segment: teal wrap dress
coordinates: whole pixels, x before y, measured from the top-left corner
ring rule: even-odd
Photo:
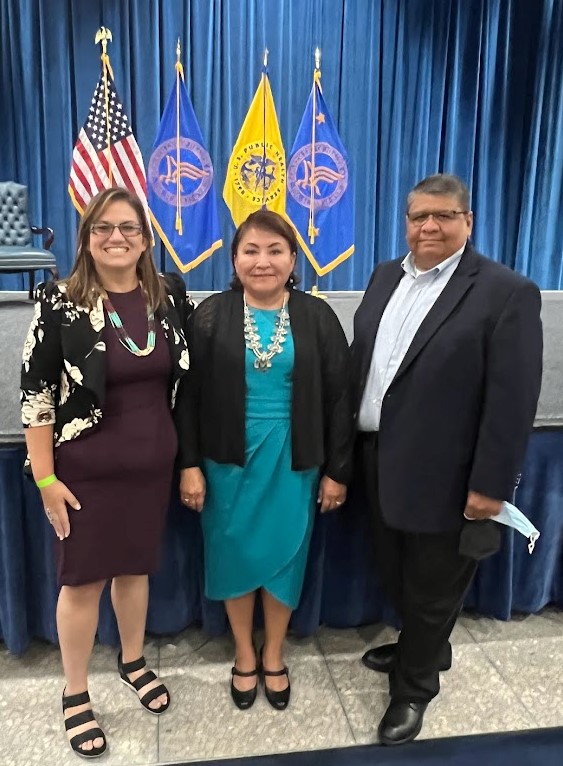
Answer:
[[[294,358],[292,337],[289,331],[282,352],[272,357],[272,366],[265,372],[254,368],[255,355],[246,348],[245,365],[246,389],[246,434],[245,465],[223,464],[205,458],[203,468],[207,484],[206,498],[202,513],[205,571],[205,591],[208,598],[218,600],[240,597],[261,587],[292,610],[297,607],[301,594],[316,505],[319,475],[319,468],[297,471],[291,469],[291,419],[292,375]],[[252,309],[262,344],[266,348],[275,330],[277,311]]]

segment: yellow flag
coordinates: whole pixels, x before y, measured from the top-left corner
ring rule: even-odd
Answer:
[[[237,227],[254,211],[264,208],[283,214],[285,210],[286,188],[286,167],[284,150],[268,76],[264,71],[229,160],[223,193],[223,197],[231,213],[234,222]]]

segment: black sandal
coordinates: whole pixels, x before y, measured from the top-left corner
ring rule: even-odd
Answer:
[[[243,677],[250,677],[254,675],[258,676],[258,669],[256,668],[252,671],[245,672],[237,669],[235,664],[231,670],[231,685],[230,689],[232,698],[237,707],[242,710],[247,710],[254,704],[257,694],[257,682],[252,689],[244,691],[236,688],[234,684],[234,676]]]
[[[122,655],[120,651],[118,658],[118,669],[120,676],[122,682],[136,693],[140,692],[146,685],[153,681],[158,680],[156,675],[151,669],[146,672],[133,681],[129,680],[128,674],[141,670],[146,667],[146,662],[144,656],[134,661],[126,663],[122,663]],[[162,683],[140,696],[138,695],[141,705],[150,713],[156,715],[161,715],[167,710],[170,704],[170,694],[167,688]],[[159,708],[155,709],[149,707],[149,703],[165,693],[167,696],[167,702]]]
[[[97,726],[70,737],[69,741],[70,748],[78,755],[85,758],[95,758],[100,756],[107,750],[107,743],[104,732]],[[75,728],[91,721],[95,721],[95,717],[91,708],[71,716],[65,719],[65,730],[68,732]],[[67,709],[90,703],[90,699],[88,691],[65,697],[63,689],[62,702],[63,714]],[[81,748],[81,745],[88,741],[93,741],[98,738],[102,738],[104,741],[102,746],[98,747],[93,746],[91,750],[85,750]]]

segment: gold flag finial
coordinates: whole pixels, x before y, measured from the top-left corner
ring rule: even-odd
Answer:
[[[107,45],[108,41],[112,42],[112,35],[111,31],[107,28],[102,26],[101,28],[97,30],[95,37],[95,45],[101,42],[102,46],[102,55],[107,55]]]
[[[317,46],[315,50],[315,67],[317,70],[321,68],[320,67],[321,52],[318,46]]]

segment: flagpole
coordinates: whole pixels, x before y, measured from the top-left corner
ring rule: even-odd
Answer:
[[[113,80],[113,74],[107,52],[107,42],[112,40],[112,33],[107,27],[101,27],[97,32],[95,38],[95,44],[101,42],[102,48],[102,52],[101,56],[104,88],[105,118],[106,120],[106,133],[107,145],[106,152],[108,163],[108,176],[110,184],[113,186],[112,160],[111,149],[111,131],[109,111],[109,92],[107,74],[108,76],[108,70]]]
[[[308,231],[310,244],[314,244],[315,240],[314,211],[314,207],[315,161],[316,135],[316,92],[317,84],[320,89],[320,79],[321,77],[320,64],[321,53],[318,45],[315,50],[315,67],[313,79],[313,106],[311,140],[311,161],[310,194],[309,219]],[[315,269],[315,283],[311,290],[311,294],[316,297],[326,299],[326,296],[319,292],[319,276]]]
[[[320,50],[317,46],[315,50],[315,67],[313,81],[312,119],[311,134],[311,164],[310,187],[309,216],[308,232],[310,244],[314,244],[315,240],[314,213],[314,206],[315,200],[314,196],[315,176],[315,159],[316,137],[316,88],[320,81],[321,74],[320,69]]]
[[[176,210],[175,229],[181,236],[183,232],[181,212],[181,191],[180,187],[181,179],[180,131],[180,78],[183,78],[183,68],[180,60],[181,52],[180,40],[178,37],[176,49],[176,56],[177,58],[175,67],[176,73]]]
[[[267,71],[268,57],[269,51],[265,47],[263,61],[263,70],[262,77],[264,78],[263,87],[263,140],[262,144],[263,148],[262,165],[263,176],[262,183],[262,208],[265,208],[266,186],[265,180],[266,158],[266,85]]]

